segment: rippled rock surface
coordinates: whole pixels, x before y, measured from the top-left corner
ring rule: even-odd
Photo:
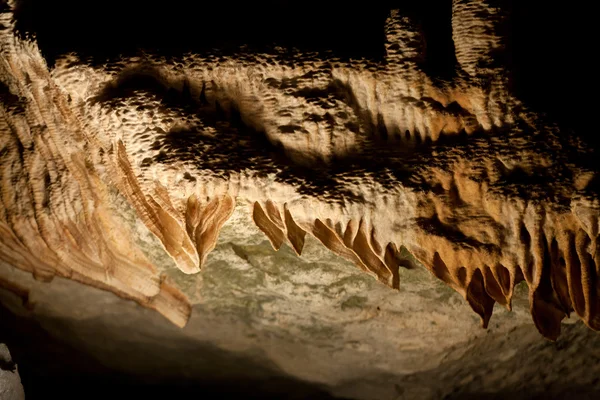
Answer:
[[[268,366],[257,377],[279,374],[336,388],[338,394],[365,397],[383,379],[391,383],[400,371],[417,383],[386,384],[372,396],[432,397],[445,395],[456,379],[472,393],[507,387],[508,371],[482,379],[482,365],[457,362],[469,351],[480,351],[492,365],[511,365],[526,353],[538,361],[557,350],[532,350],[536,342],[523,318],[530,318],[543,337],[556,341],[563,328],[573,340],[598,340],[574,321],[580,320],[593,330],[600,329],[598,288],[600,203],[597,152],[589,138],[540,113],[514,85],[520,78],[511,65],[516,40],[510,26],[519,8],[511,2],[455,0],[446,4],[437,20],[422,18],[419,6],[375,7],[367,12],[345,11],[329,22],[287,2],[231,11],[227,23],[254,30],[241,44],[224,28],[222,8],[203,10],[216,20],[194,25],[195,14],[165,10],[164,19],[182,18],[177,28],[159,33],[156,12],[141,8],[106,30],[110,6],[68,28],[64,11],[75,6],[67,1],[51,5],[30,1],[3,2],[0,17],[0,99],[0,284],[11,314],[53,318],[43,329],[57,336],[56,320],[64,320],[77,333],[95,318],[113,340],[123,340],[129,330],[142,337],[128,367],[105,359],[102,364],[134,374],[143,370],[143,354],[157,339],[150,326],[172,339],[174,355],[184,340],[206,341],[229,352],[259,352],[246,358]],[[180,328],[170,327],[132,305],[80,284],[108,291],[161,314]],[[94,338],[77,339],[70,338],[96,357],[106,348]],[[302,42],[294,21],[321,23]],[[262,10],[299,13],[286,23],[261,14]],[[440,369],[440,385],[424,385],[419,374]],[[463,310],[468,305],[488,330],[481,330]],[[177,371],[183,365],[165,350],[158,350]],[[363,28],[340,35],[342,20]],[[498,345],[500,336],[516,340],[522,335],[521,345]],[[88,295],[106,306],[91,312]],[[283,34],[270,43],[269,23]],[[533,394],[547,383],[532,379]],[[252,25],[242,14],[252,11],[257,16]],[[336,359],[341,371],[324,371]],[[364,386],[352,388],[360,375]],[[88,33],[103,31],[102,40]],[[214,29],[224,30],[221,42]]]

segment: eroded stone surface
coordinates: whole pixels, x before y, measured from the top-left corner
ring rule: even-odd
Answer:
[[[496,302],[510,308],[515,286],[523,280],[528,284],[531,313],[539,332],[553,340],[559,335],[561,321],[573,310],[590,328],[599,329],[597,288],[599,203],[596,190],[598,178],[593,149],[533,113],[511,93],[502,59],[502,8],[487,2],[453,1],[452,36],[460,69],[452,80],[432,79],[421,68],[425,48],[417,26],[396,10],[387,20],[384,60],[344,60],[318,53],[301,53],[275,48],[270,53],[182,54],[168,59],[151,52],[104,63],[91,63],[75,54],[64,54],[49,68],[35,44],[13,35],[10,6],[2,14],[2,69],[3,117],[1,260],[45,280],[61,276],[106,289],[159,311],[177,325],[184,325],[190,314],[190,301],[172,281],[179,279],[153,258],[158,251],[138,242],[135,230],[152,233],[182,273],[198,272],[236,204],[248,206],[256,223],[277,250],[287,241],[299,255],[307,238],[315,237],[331,250],[394,289],[401,285],[402,248],[406,249],[432,273],[462,295],[487,327]],[[3,278],[3,287],[18,288],[17,283]]]
[[[290,376],[311,383],[336,396],[363,399],[432,399],[473,397],[496,394],[500,398],[510,396],[523,399],[552,392],[559,398],[565,398],[565,394],[598,391],[597,381],[600,338],[574,316],[565,321],[561,338],[555,344],[542,338],[530,321],[527,285],[523,282],[516,287],[511,312],[496,304],[495,315],[487,330],[482,330],[461,296],[422,268],[401,269],[402,291],[394,291],[332,253],[311,236],[307,236],[303,257],[298,257],[290,247],[284,246],[276,253],[262,233],[252,224],[248,209],[242,204],[223,227],[217,247],[209,255],[202,273],[198,275],[182,275],[175,265],[165,271],[188,297],[193,305],[192,316],[184,329],[175,327],[155,313],[110,294],[59,277],[49,283],[36,282],[27,273],[4,266],[1,272],[30,291],[30,300],[36,307],[27,311],[19,297],[0,290],[1,301],[13,313],[37,322],[55,340],[68,344],[123,377],[131,376],[167,382],[182,380],[188,383],[225,380],[224,387],[250,378],[263,379]],[[285,389],[279,398],[291,396]]]
[[[9,350],[5,344],[0,343],[0,399],[5,400],[24,400],[24,394],[19,375],[17,366],[12,359]]]

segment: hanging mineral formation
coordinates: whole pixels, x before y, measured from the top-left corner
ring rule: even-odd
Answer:
[[[452,80],[434,79],[424,71],[426,45],[417,25],[395,9],[387,18],[384,60],[342,60],[326,54],[288,51],[186,54],[167,59],[151,52],[102,63],[90,63],[75,53],[62,55],[49,67],[34,40],[21,37],[14,30],[11,3],[0,15],[0,98],[0,260],[45,281],[60,276],[105,289],[154,309],[182,327],[192,310],[184,295],[161,274],[129,234],[136,227],[121,218],[125,208],[153,234],[184,274],[198,273],[236,204],[247,204],[252,218],[276,251],[287,242],[300,256],[307,233],[389,287],[399,289],[400,248],[404,246],[437,277],[462,294],[487,327],[495,302],[510,308],[515,285],[524,280],[529,287],[532,318],[541,333],[552,340],[559,336],[561,320],[574,311],[592,329],[600,330],[600,303],[598,290],[600,201],[597,194],[598,172],[593,149],[532,112],[509,90],[509,71],[500,63],[505,41],[500,29],[507,14],[483,1],[454,0],[451,32],[459,69]],[[1,287],[19,289],[0,276]]]

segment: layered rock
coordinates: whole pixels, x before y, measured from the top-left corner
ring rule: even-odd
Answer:
[[[184,296],[164,279],[131,239],[129,228],[115,215],[119,212],[111,208],[113,201],[110,186],[100,178],[98,170],[102,168],[89,158],[88,149],[94,145],[81,130],[80,117],[68,106],[63,91],[54,84],[38,50],[29,43],[15,42],[11,32],[7,28],[2,35],[2,92],[3,116],[0,120],[0,129],[2,133],[2,185],[0,258],[14,267],[31,272],[38,280],[50,280],[57,275],[115,292],[160,312],[176,324],[183,327],[189,316],[190,308]],[[11,13],[2,13],[2,23],[10,27]],[[12,288],[11,283],[7,280],[2,286]]]
[[[158,311],[182,326],[190,313],[189,303],[140,249],[113,203],[119,198],[161,243],[183,273],[198,273],[236,203],[247,203],[255,222],[277,251],[286,241],[300,256],[307,233],[391,288],[400,288],[398,269],[402,264],[402,246],[439,278],[463,295],[486,327],[495,301],[509,308],[515,285],[524,279],[530,289],[531,313],[541,334],[555,340],[563,318],[573,310],[593,329],[599,329],[597,288],[599,203],[597,192],[598,173],[592,149],[531,112],[511,94],[502,60],[504,13],[485,2],[456,0],[453,4],[452,32],[459,68],[453,81],[437,80],[423,72],[426,48],[417,25],[398,11],[392,11],[387,21],[384,60],[343,60],[327,54],[290,52],[275,48],[271,53],[187,54],[167,60],[151,52],[98,65],[72,54],[63,56],[49,69],[34,42],[18,39],[10,29],[2,30],[3,139],[0,259],[43,280],[58,275],[112,291]],[[11,12],[4,12],[2,24],[11,27]]]

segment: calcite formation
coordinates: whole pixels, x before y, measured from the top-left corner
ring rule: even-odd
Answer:
[[[598,289],[600,203],[595,149],[527,108],[510,90],[510,72],[502,61],[507,43],[503,31],[508,15],[497,2],[454,0],[452,8],[452,35],[458,67],[451,80],[430,76],[424,67],[427,49],[418,24],[394,9],[385,22],[385,56],[381,59],[347,59],[320,52],[309,53],[275,47],[264,53],[242,49],[232,54],[210,51],[169,56],[145,51],[98,63],[74,53],[62,54],[49,66],[33,39],[19,36],[14,28],[12,1],[0,13],[1,32],[0,93],[2,97],[0,187],[0,260],[44,280],[61,276],[111,291],[156,310],[179,326],[185,325],[190,312],[189,302],[140,248],[118,211],[127,206],[158,240],[184,274],[198,273],[236,204],[247,204],[255,222],[277,251],[286,242],[300,256],[307,233],[389,287],[398,289],[403,247],[440,279],[462,294],[487,327],[495,302],[510,308],[514,286],[525,279],[529,288],[532,319],[543,336],[556,340],[562,320],[573,311],[592,329],[600,329]],[[0,286],[19,291],[18,287],[0,276]]]

